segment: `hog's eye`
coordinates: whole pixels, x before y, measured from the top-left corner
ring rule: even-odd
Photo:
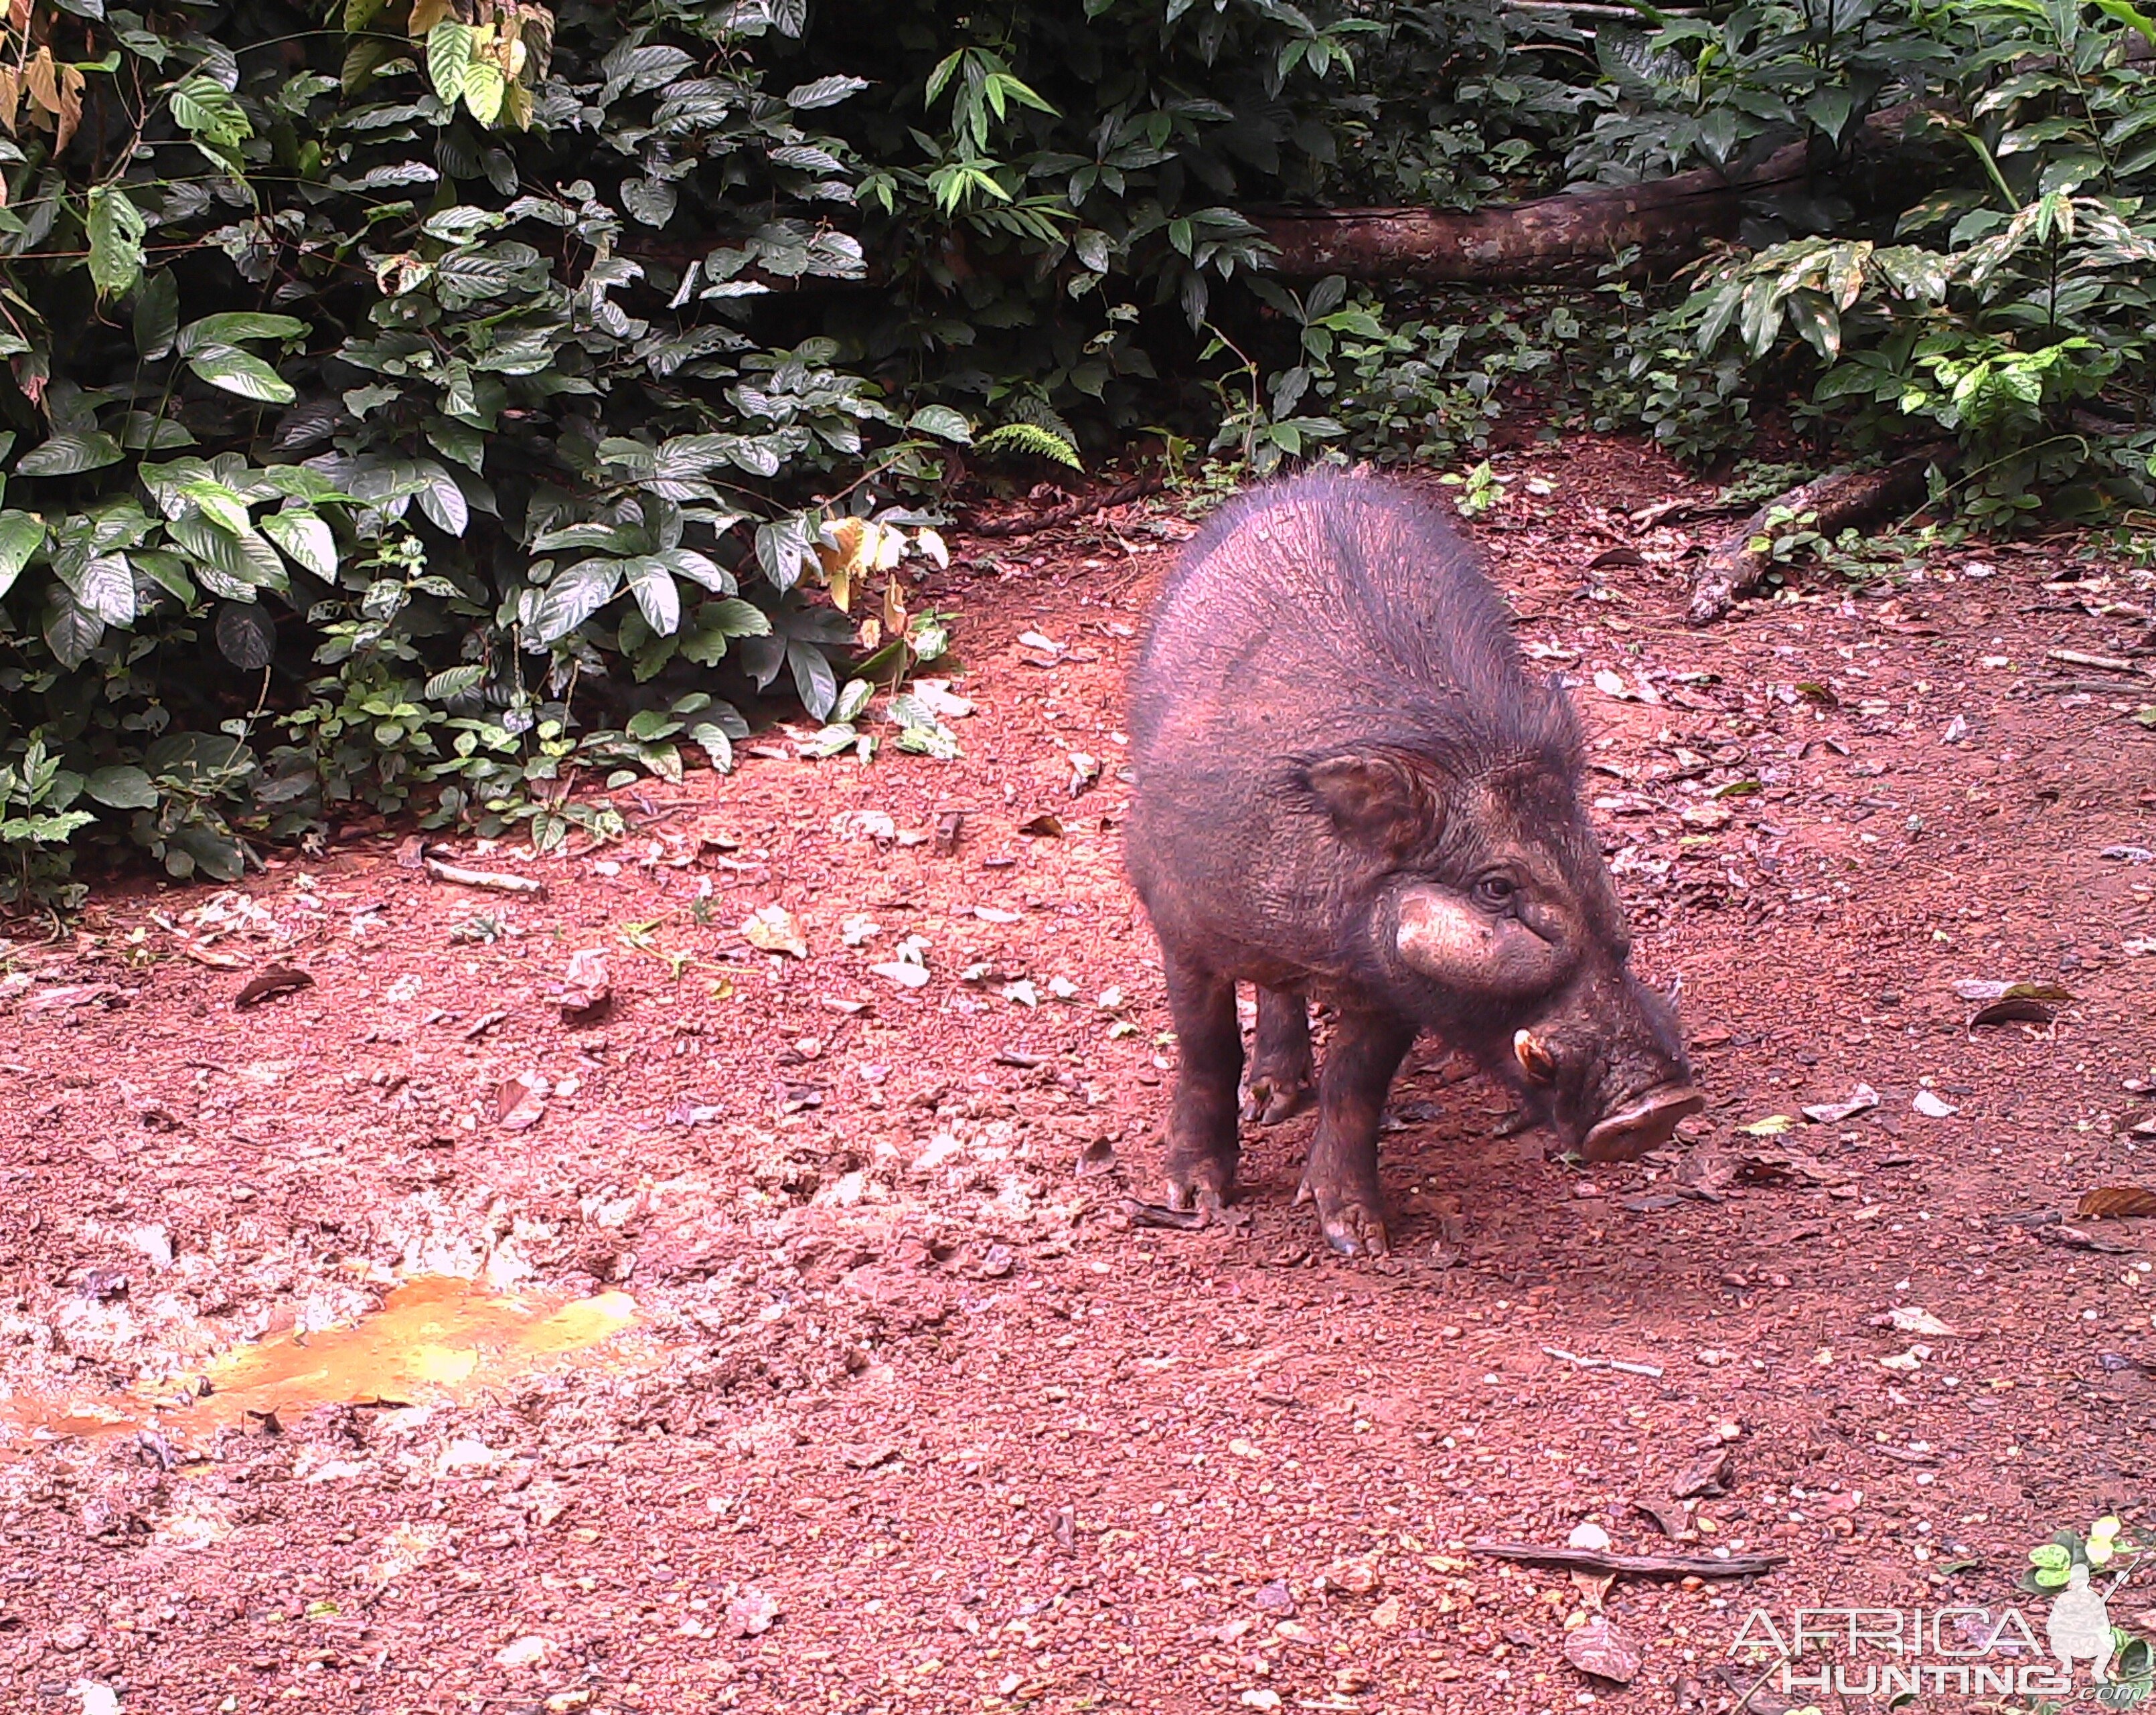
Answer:
[[[1474,884],[1473,893],[1477,903],[1492,909],[1502,909],[1514,898],[1517,889],[1512,879],[1502,874],[1490,874],[1479,878]]]

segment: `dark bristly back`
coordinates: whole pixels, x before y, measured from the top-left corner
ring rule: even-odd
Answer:
[[[1568,773],[1575,760],[1577,730],[1561,691],[1525,673],[1502,602],[1464,542],[1438,509],[1393,483],[1318,474],[1256,489],[1224,507],[1190,543],[1158,604],[1132,683],[1133,759],[1142,774],[1167,722],[1190,737],[1243,750],[1260,742],[1277,756],[1312,753],[1338,738],[1397,745],[1428,755],[1463,776],[1526,760]]]

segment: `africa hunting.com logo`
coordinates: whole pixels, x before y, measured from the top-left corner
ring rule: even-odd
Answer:
[[[2118,1518],[2097,1519],[2086,1538],[2066,1530],[2031,1552],[2022,1589],[2053,1596],[2039,1631],[2022,1610],[1963,1605],[1936,1609],[1800,1608],[1779,1619],[1764,1609],[1747,1614],[1728,1652],[1768,1663],[1761,1678],[1787,1695],[1882,1699],[1888,1707],[1906,1707],[1926,1697],[2030,1698],[2039,1712],[2087,1694],[2105,1708],[2129,1710],[2156,1694],[2156,1652],[2147,1641],[2112,1624],[2106,1600],[2126,1581],[2134,1559],[2156,1547],[2156,1537],[2138,1531],[2127,1537]],[[2095,1574],[2112,1568],[2102,1590],[2094,1587]]]

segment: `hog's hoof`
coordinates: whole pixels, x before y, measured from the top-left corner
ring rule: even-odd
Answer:
[[[1168,1209],[1194,1216],[1194,1225],[1211,1226],[1230,1224],[1234,1218],[1229,1211],[1235,1196],[1232,1169],[1224,1172],[1217,1163],[1209,1161],[1187,1170],[1173,1161],[1168,1165],[1163,1198]]]
[[[1374,1190],[1354,1191],[1314,1182],[1306,1178],[1298,1191],[1296,1203],[1315,1202],[1321,1229],[1329,1247],[1342,1256],[1384,1256],[1389,1248],[1381,1199]]]
[[[1316,1097],[1315,1084],[1306,1076],[1299,1079],[1259,1074],[1250,1078],[1240,1115],[1245,1123],[1266,1127],[1279,1124],[1308,1108]]]

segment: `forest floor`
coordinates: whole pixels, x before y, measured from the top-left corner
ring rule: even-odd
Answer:
[[[2087,1192],[2156,1183],[2156,734],[2134,721],[2152,682],[2047,654],[2120,656],[2147,638],[2148,582],[2078,540],[1938,552],[1917,575],[1852,591],[1820,579],[1698,632],[1681,625],[1687,559],[1731,520],[1632,522],[1630,510],[1708,489],[1634,444],[1584,438],[1500,456],[1511,498],[1475,525],[1535,658],[1569,676],[1594,735],[1590,790],[1648,978],[1676,980],[1709,1110],[1659,1157],[1584,1171],[1505,1131],[1506,1099],[1425,1042],[1395,1086],[1383,1152],[1397,1250],[1377,1262],[1334,1259],[1291,1199],[1310,1118],[1247,1138],[1245,1227],[1194,1233],[1131,1225],[1122,1200],[1152,1197],[1172,1057],[1156,949],[1120,874],[1122,679],[1151,594],[1191,525],[1158,502],[1015,543],[964,539],[932,595],[957,617],[961,760],[802,760],[775,731],[738,768],[619,793],[630,837],[558,858],[454,842],[452,862],[544,882],[526,897],[429,882],[388,836],[352,838],[225,891],[148,885],[101,894],[62,943],[14,942],[0,964],[0,1707],[23,1713],[521,1712],[1732,1709],[1768,1659],[1734,1644],[1756,1610],[1786,1636],[1795,1608],[1951,1609],[1943,1645],[2026,1668],[1996,1610],[2017,1603],[2042,1648],[2044,1602],[2015,1590],[2034,1544],[2150,1496],[2156,1357],[2149,1221],[2079,1216]],[[1587,1524],[1627,1553],[1783,1559],[1763,1577],[1606,1579],[1480,1556],[1486,1538],[1560,1546]],[[2056,983],[2070,995],[1979,1026],[1956,983]],[[581,950],[604,953],[612,1010],[572,1025],[557,991]],[[782,907],[806,955],[751,945],[742,925]],[[2115,1622],[2156,1627],[2156,1577],[2112,1593]],[[313,984],[238,1008],[241,987],[274,963]],[[1761,1715],[1824,1699],[1773,1681],[1750,1697]],[[1844,1641],[1827,1655],[1861,1677],[1895,1658]]]

